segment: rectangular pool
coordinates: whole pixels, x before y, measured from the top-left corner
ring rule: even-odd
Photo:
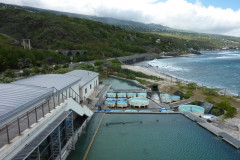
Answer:
[[[181,114],[105,114],[104,118],[91,148],[86,159],[89,160],[161,160],[215,160],[213,159],[222,160],[240,160],[240,151],[230,145],[217,137],[194,122],[190,120]]]

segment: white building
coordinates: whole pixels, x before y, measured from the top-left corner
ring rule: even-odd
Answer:
[[[9,159],[19,160],[26,159],[44,159],[47,157],[53,159],[66,159],[67,156],[74,147],[78,138],[86,124],[93,114],[93,112],[86,106],[80,103],[83,98],[87,98],[94,90],[98,85],[98,75],[97,73],[80,70],[64,74],[53,74],[39,75],[13,82],[9,84],[0,84],[0,159],[8,160]],[[87,88],[87,93],[83,92]]]
[[[78,92],[81,98],[84,100],[89,97],[98,86],[99,84],[99,74],[95,72],[83,70],[74,70],[74,71],[66,73],[65,75],[74,76],[72,77],[80,78],[80,80],[76,89],[77,90],[78,88]]]

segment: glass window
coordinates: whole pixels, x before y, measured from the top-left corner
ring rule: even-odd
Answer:
[[[85,90],[85,95],[87,92],[87,87]]]
[[[92,86],[90,83],[90,88],[91,90]]]

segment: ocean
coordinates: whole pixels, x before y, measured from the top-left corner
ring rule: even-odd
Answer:
[[[177,78],[187,81],[195,82],[201,85],[206,85],[204,86],[219,88],[223,90],[226,90],[228,94],[238,95],[240,91],[240,50],[235,50],[233,51],[207,51],[201,52],[202,54],[197,56],[185,57],[180,57],[161,59],[157,59],[150,61],[146,61],[133,64],[135,65],[147,67],[161,73],[164,73]]]

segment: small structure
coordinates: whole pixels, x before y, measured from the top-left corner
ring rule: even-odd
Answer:
[[[215,119],[217,117],[215,115],[209,114],[204,114],[199,117],[206,119],[207,121],[208,119],[211,120]]]
[[[182,113],[186,112],[190,112],[195,115],[198,116],[200,116],[204,114],[204,110],[206,110],[202,107],[194,105],[181,105],[181,107],[180,105],[178,109],[180,113],[181,111]]]
[[[107,97],[110,98],[115,98],[116,97],[116,93],[107,93]]]
[[[117,93],[117,97],[119,98],[123,98],[127,97],[127,94],[125,93]]]
[[[136,93],[127,93],[127,98],[133,98],[137,96]]]
[[[171,101],[174,102],[180,101],[180,96],[174,96],[176,95],[172,96],[171,97]]]
[[[127,101],[127,98],[118,98],[115,100],[120,101]]]
[[[106,101],[116,101],[118,99],[114,98],[106,98]]]
[[[139,108],[143,106],[143,107],[147,107],[149,104],[149,99],[142,97],[134,97],[136,98],[131,98],[127,101],[129,101],[129,104],[130,106],[139,107]]]
[[[117,107],[122,107],[120,108],[127,107],[128,105],[127,101],[117,101]]]
[[[147,93],[138,93],[138,95],[137,93],[138,97],[142,97],[146,98],[147,97]]]
[[[116,103],[116,101],[105,101],[105,105],[109,106],[107,107],[113,107],[111,108],[115,107]]]
[[[162,103],[171,103],[172,102],[171,97],[169,94],[160,94],[160,98]]]

